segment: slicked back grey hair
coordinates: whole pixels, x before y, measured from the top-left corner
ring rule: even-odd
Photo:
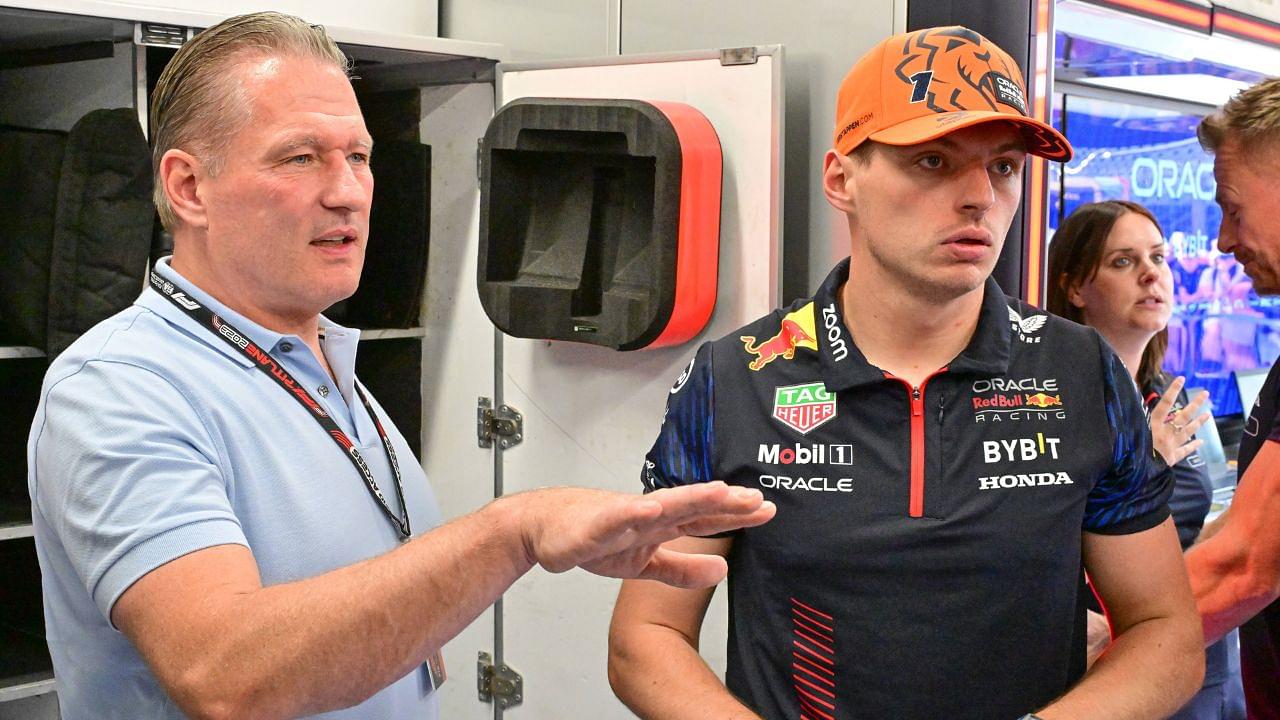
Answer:
[[[171,230],[180,222],[169,203],[159,176],[161,159],[168,150],[176,148],[190,153],[201,160],[212,174],[216,175],[225,159],[221,153],[232,137],[246,126],[250,119],[249,101],[232,67],[246,58],[279,56],[312,58],[349,73],[350,63],[322,26],[311,24],[297,17],[275,12],[261,12],[232,17],[198,34],[178,51],[161,74],[152,97],[150,116],[153,150],[154,201],[164,227]]]
[[[1262,151],[1280,151],[1280,78],[1271,78],[1260,82],[1236,94],[1220,109],[1202,120],[1197,129],[1198,140],[1206,151],[1216,153],[1229,138],[1236,138],[1247,157]]]

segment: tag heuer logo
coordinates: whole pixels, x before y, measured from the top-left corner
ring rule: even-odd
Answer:
[[[775,388],[775,399],[773,417],[802,434],[806,434],[835,417],[837,413],[835,396],[828,391],[822,381],[805,384]]]

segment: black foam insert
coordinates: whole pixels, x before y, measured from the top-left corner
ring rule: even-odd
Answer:
[[[375,183],[368,241],[360,285],[351,297],[327,309],[324,314],[337,323],[362,328],[407,328],[419,325],[422,295],[427,275],[430,220],[430,204],[431,148],[425,144],[396,140],[377,141],[373,164]]]
[[[537,99],[518,100],[502,108],[490,123],[481,152],[481,205],[478,283],[482,304],[492,321],[507,334],[520,337],[570,340],[629,350],[646,346],[661,334],[674,308],[682,154],[676,132],[665,115],[647,102],[620,100]]]
[[[421,436],[422,432],[422,395],[419,390],[422,380],[422,338],[396,338],[360,342],[357,356],[356,369],[357,376],[381,405],[396,427],[401,432],[420,463],[422,456]]]

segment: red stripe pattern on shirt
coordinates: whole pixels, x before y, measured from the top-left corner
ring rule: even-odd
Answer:
[[[790,599],[793,630],[792,665],[792,679],[801,711],[800,720],[834,720],[836,676],[835,670],[834,617],[794,598]]]

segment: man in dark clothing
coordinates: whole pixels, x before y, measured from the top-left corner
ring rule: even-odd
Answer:
[[[1237,626],[1241,627],[1241,658],[1248,714],[1252,720],[1280,720],[1280,602],[1280,475],[1280,425],[1275,422],[1280,405],[1280,364],[1270,372],[1247,421],[1238,456],[1239,484],[1230,510],[1203,530],[1200,542],[1185,556],[1194,594],[1202,619],[1206,642],[1212,642]],[[1241,92],[1217,112],[1203,120],[1198,131],[1203,147],[1214,154],[1217,200],[1223,211],[1218,243],[1221,252],[1234,254],[1260,295],[1280,295],[1280,194],[1276,189],[1280,181],[1280,79],[1270,79]]]
[[[951,26],[886,39],[854,66],[839,90],[834,147],[826,154],[822,186],[830,203],[848,217],[851,257],[837,266],[816,293],[701,348],[672,390],[662,430],[642,471],[646,490],[720,480],[762,490],[779,508],[768,528],[685,542],[729,558],[729,668],[723,685],[697,653],[698,637],[711,592],[664,591],[652,583],[624,582],[611,629],[610,678],[618,695],[642,718],[982,719],[1159,717],[1173,712],[1197,689],[1203,670],[1202,644],[1167,502],[1170,474],[1150,471],[1151,450],[1140,400],[1126,369],[1096,333],[1006,297],[990,277],[1021,195],[1026,153],[1066,160],[1071,148],[1054,129],[1027,116],[1021,74],[1007,54],[970,29]],[[1087,567],[1119,634],[1111,649],[1085,674],[1082,577]]]

